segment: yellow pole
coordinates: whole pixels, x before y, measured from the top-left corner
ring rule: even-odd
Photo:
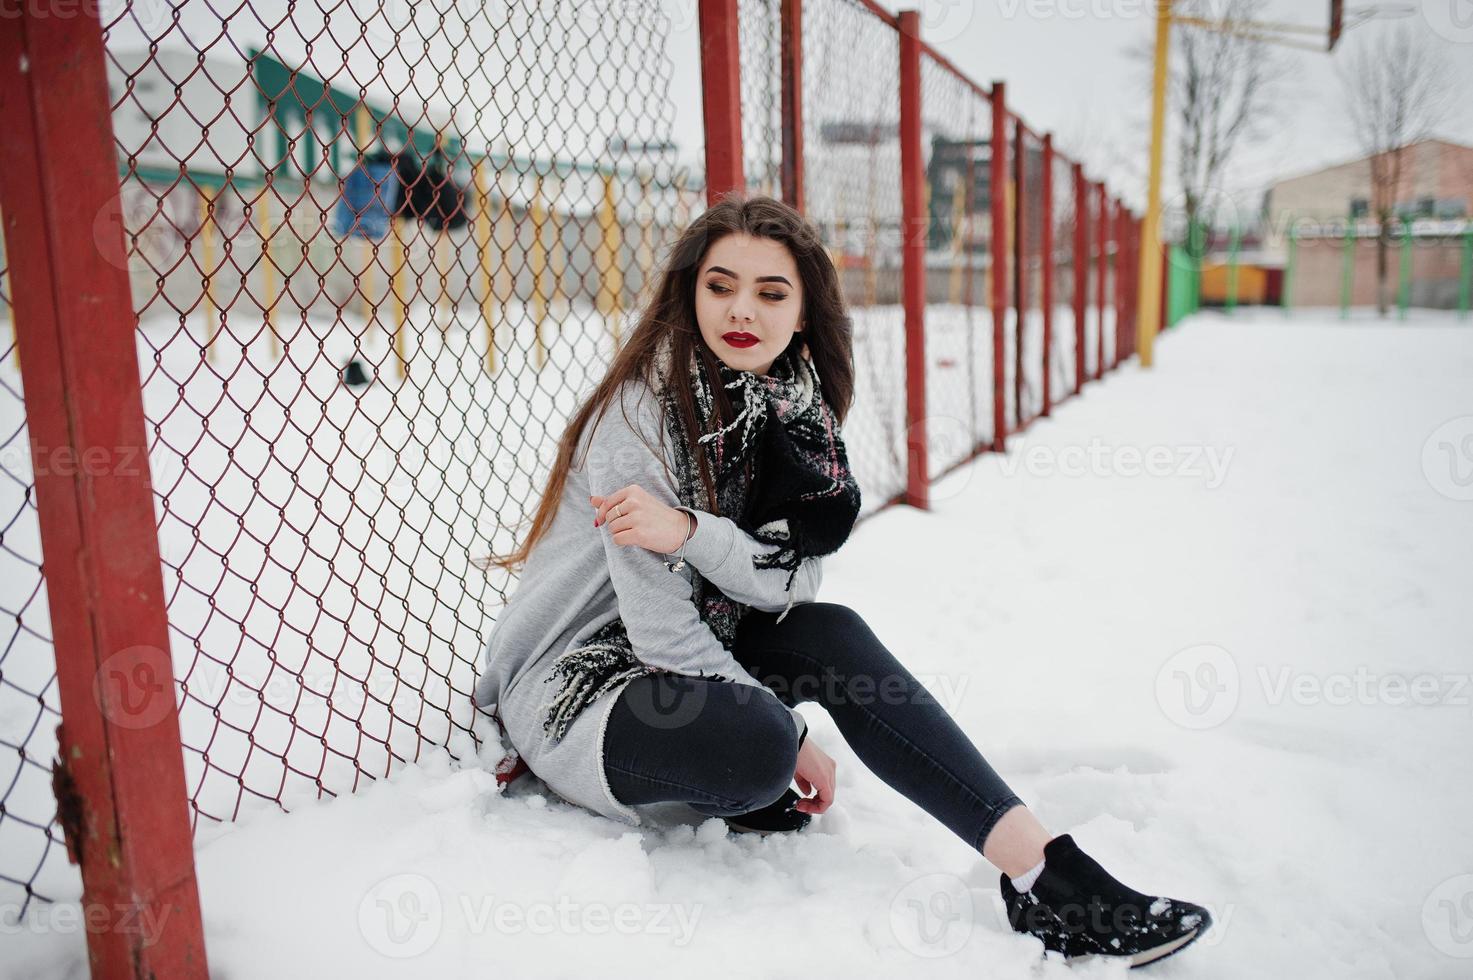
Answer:
[[[563,197],[561,180],[559,180],[549,208],[549,222],[552,230],[549,260],[549,265],[552,278],[551,300],[554,309],[568,310],[571,305],[562,283],[566,266],[562,238],[562,220],[557,209],[557,201]],[[565,316],[558,315],[558,330],[561,337]]]
[[[391,218],[390,225],[390,234],[392,241],[392,259],[393,269],[391,290],[393,298],[394,316],[393,345],[396,356],[395,361],[399,379],[403,380],[407,374],[407,361],[405,351],[405,335],[407,331],[407,320],[404,287],[404,273],[407,262],[406,247],[400,232],[400,221]]]
[[[517,289],[510,256],[514,253],[520,254],[520,239],[518,225],[514,217],[511,201],[511,194],[506,190],[503,173],[498,172],[494,183],[501,201],[493,223],[492,232],[498,254],[494,280],[494,291],[496,295],[498,322],[508,322],[507,308]]]
[[[1015,201],[1016,183],[1012,167],[1009,167],[1009,178],[1005,186],[1004,199],[1007,255],[1011,257],[1014,271],[1019,266],[1015,252],[1016,222],[1016,205]],[[1009,147],[1015,152],[1021,152],[1018,148]],[[1018,300],[1014,296],[1014,303]]]
[[[205,339],[207,359],[213,364],[216,359],[214,343],[216,334],[217,311],[212,295],[211,284],[215,264],[213,224],[213,195],[208,187],[200,187],[200,215],[199,234],[202,251],[203,306],[205,313]]]
[[[675,176],[675,189],[677,205],[678,225],[679,230],[683,231],[691,221],[691,209],[685,185],[686,177],[685,171],[681,170]]]
[[[640,193],[637,211],[639,230],[636,262],[641,274],[641,293],[647,295],[654,264],[653,247],[652,209],[650,199],[651,175],[648,170],[641,170],[638,177]]]
[[[1161,207],[1161,186],[1169,39],[1172,13],[1171,0],[1156,0],[1156,29],[1152,100],[1151,135],[1147,206],[1141,232],[1138,286],[1138,341],[1140,366],[1147,369],[1153,365],[1154,343],[1160,312],[1161,256],[1160,231]]]
[[[365,259],[359,282],[360,312],[367,324],[367,329],[371,329],[377,321],[375,310],[376,305],[372,299],[374,291],[374,269],[377,262],[377,243],[365,236],[362,240],[362,249]],[[356,144],[359,156],[357,163],[362,164],[369,151],[372,142],[373,122],[371,113],[366,104],[360,103],[355,113]]]
[[[615,349],[620,345],[620,307],[623,287],[622,270],[618,262],[620,246],[620,227],[618,221],[614,173],[606,173],[602,175],[603,193],[599,215],[600,239],[597,264],[600,272],[600,283],[597,308],[610,328]]]
[[[270,344],[270,356],[273,361],[279,359],[280,352],[275,320],[275,272],[271,247],[272,236],[270,206],[270,195],[274,192],[270,173],[259,198],[259,212],[262,256],[263,282],[263,295],[262,300],[265,311],[265,318]]]
[[[877,194],[871,192],[868,196],[869,208],[866,239],[864,251],[864,269],[866,305],[874,307],[877,303],[877,271],[875,267],[878,234],[877,203]],[[922,213],[928,213],[929,205],[929,184],[925,189],[927,197]],[[872,168],[870,183],[872,189],[874,184],[874,173]]]
[[[434,306],[434,315],[442,334],[446,333],[451,315],[448,290],[448,273],[444,267],[445,244],[448,232],[443,225],[437,233],[433,245],[433,263],[438,283],[437,297]]]
[[[840,216],[835,219],[835,233],[833,237],[833,243],[827,247],[832,264],[834,265],[842,283],[845,277],[844,264],[848,252],[847,241],[847,233],[848,221],[846,217]]]
[[[545,290],[545,274],[547,262],[547,251],[543,233],[545,215],[542,200],[542,178],[540,174],[536,179],[531,211],[533,234],[531,265],[533,276],[533,317],[535,333],[535,366],[539,370],[543,367],[546,355],[542,331],[547,305]]]
[[[493,282],[490,260],[492,245],[492,231],[490,209],[490,197],[485,180],[485,157],[473,166],[473,180],[477,197],[477,207],[475,225],[475,236],[481,291],[480,309],[486,331],[487,348],[486,363],[488,374],[494,374],[496,370],[495,329]]]

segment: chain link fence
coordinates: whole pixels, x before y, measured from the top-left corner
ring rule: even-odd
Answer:
[[[600,378],[637,316],[665,249],[707,202],[704,162],[689,123],[700,118],[700,27],[692,9],[614,3],[431,6],[414,0],[324,8],[262,2],[221,9],[200,0],[129,0],[102,13],[119,194],[96,218],[95,239],[130,279],[185,772],[194,832],[248,813],[351,792],[438,747],[472,755],[484,730],[470,699],[487,633],[515,582],[475,561],[511,549],[526,530],[568,417]],[[844,432],[868,516],[905,495],[909,465],[900,142],[900,36],[893,21],[864,0],[809,0],[794,35],[777,0],[738,2],[742,162],[749,192],[784,195],[786,112],[800,99],[803,208],[831,249],[853,317],[857,397]],[[1033,133],[1016,149],[1023,186],[991,187],[993,105],[979,87],[928,52],[922,65],[929,478],[995,442],[991,250],[1023,240],[1006,273],[1026,312],[1006,329],[1006,419],[1021,425],[1041,412],[1042,372],[1052,370],[1056,400],[1075,387],[1072,309],[1074,193],[1068,163],[1055,158],[1053,254],[1043,252],[1042,153]],[[6,578],[0,670],[0,889],[15,906],[78,894],[58,825],[50,775],[60,714],[34,493],[38,466],[73,465],[30,447],[13,332],[0,341],[0,570]],[[1044,351],[1042,277],[1053,270],[1054,343]],[[993,209],[1019,206],[1008,243],[991,242]],[[1100,300],[1085,331],[1089,357],[1111,320]],[[801,45],[801,84],[784,89],[790,44]],[[8,265],[0,258],[0,311],[10,320]]]

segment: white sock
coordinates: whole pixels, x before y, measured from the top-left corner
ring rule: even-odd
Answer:
[[[1041,860],[1038,864],[1021,876],[1009,879],[1019,893],[1025,893],[1029,891],[1044,870],[1045,860]]]

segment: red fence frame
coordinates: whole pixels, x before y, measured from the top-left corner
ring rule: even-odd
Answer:
[[[1054,154],[1051,134],[1045,134],[1042,141],[1042,165],[1041,196],[1042,219],[1041,226],[1041,249],[1043,256],[1041,292],[1041,302],[1043,310],[1042,393],[1041,416],[1050,416],[1052,403],[1051,366],[1049,356],[1053,346],[1053,312],[1054,252],[1053,208]]]
[[[102,32],[95,7],[64,19],[27,7],[0,37],[0,205],[5,220],[21,360],[64,724],[56,784],[69,853],[82,869],[85,903],[134,920],[146,909],[161,929],[147,938],[110,920],[87,932],[92,969],[97,976],[205,976],[207,972],[179,734],[173,680],[161,568],[122,223],[97,218],[116,213],[118,187]],[[1005,82],[979,87],[922,40],[917,10],[892,16],[865,0],[861,6],[898,33],[906,379],[907,467],[904,503],[929,508],[926,378],[926,266],[929,223],[923,144],[921,61],[930,56],[991,102],[990,225],[993,438],[971,452],[1004,451],[1009,430],[1005,394],[1006,318],[1012,289],[1016,336],[1014,432],[1030,425],[1023,402],[1027,306],[1027,125],[1007,104]],[[1074,391],[1054,393],[1049,366],[1054,343],[1054,160],[1053,135],[1042,134],[1042,415],[1084,386],[1091,263],[1098,323],[1093,379],[1107,371],[1104,346],[1107,276],[1115,277],[1113,368],[1136,351],[1136,288],[1140,222],[1073,161],[1075,225],[1073,243]],[[699,0],[708,203],[744,185],[738,0]],[[797,209],[804,207],[802,0],[781,0],[782,194]],[[60,458],[103,461],[102,465],[52,466]],[[1010,150],[1014,213],[1007,208]]]
[[[162,569],[149,469],[143,403],[121,221],[111,221],[120,201],[101,28],[96,7],[86,7],[67,19],[28,4],[0,34],[0,208],[4,215],[39,521],[63,722],[53,779],[69,857],[81,867],[89,959],[94,976],[206,977],[207,973],[166,616]],[[140,928],[145,921],[159,924],[157,937]]]
[[[899,63],[903,253],[903,293],[905,320],[907,481],[905,502],[921,509],[929,509],[929,473],[926,411],[925,304],[925,257],[929,219],[925,195],[925,176],[921,150],[920,12],[912,10],[899,13]]]
[[[1005,195],[999,190],[1007,185],[1008,132],[1005,82],[993,81],[991,93],[992,107],[992,150],[990,160],[990,178],[991,244],[988,251],[991,270],[993,337],[993,373],[994,451],[1004,452],[1008,430],[1004,389],[1006,382],[1004,363],[1006,352],[1005,336],[1008,295],[1007,249],[1000,244],[1007,240],[1008,217],[1005,205]]]

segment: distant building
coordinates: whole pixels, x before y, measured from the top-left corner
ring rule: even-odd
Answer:
[[[1371,157],[1366,157],[1272,183],[1264,198],[1262,236],[1266,265],[1289,265],[1288,301],[1294,306],[1332,306],[1339,303],[1348,282],[1350,304],[1362,307],[1376,302],[1376,217],[1372,212]],[[1470,218],[1473,214],[1473,147],[1439,139],[1427,139],[1406,146],[1394,199],[1394,214],[1407,221],[1392,228],[1389,284],[1394,293],[1399,287],[1404,257],[1408,295],[1411,305],[1448,309],[1458,302]],[[1399,243],[1409,228],[1411,247],[1403,252]],[[1347,233],[1353,233],[1355,241],[1346,243]]]
[[[1269,227],[1277,235],[1286,233],[1291,221],[1343,222],[1347,219],[1374,220],[1371,210],[1371,157],[1365,157],[1275,182],[1268,188],[1264,208]],[[1406,146],[1394,204],[1398,213],[1409,217],[1442,220],[1465,219],[1473,212],[1473,147],[1438,139],[1428,139]]]

